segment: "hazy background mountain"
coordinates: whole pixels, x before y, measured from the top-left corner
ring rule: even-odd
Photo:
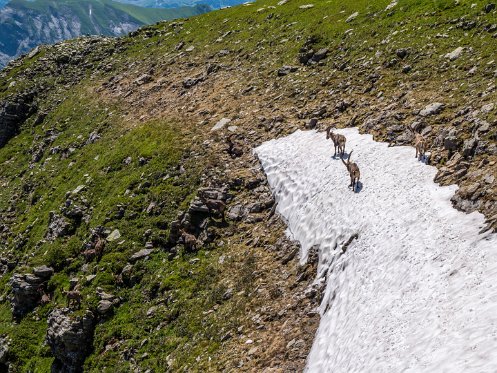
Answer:
[[[2,67],[15,57],[30,50],[40,44],[49,44],[87,34],[94,35],[119,36],[134,30],[143,25],[154,23],[158,21],[191,16],[207,12],[211,9],[206,5],[196,5],[189,7],[155,9],[139,7],[131,4],[125,4],[107,0],[37,0],[33,1],[21,0],[14,0],[5,5],[6,0],[0,0],[0,5],[4,5],[0,12],[0,67]]]
[[[199,4],[205,4],[210,6],[211,8],[216,9],[222,8],[228,6],[232,6],[240,4],[245,2],[248,0],[116,0],[123,3],[132,4],[138,6],[144,7],[159,8],[173,8],[183,6],[193,6]]]

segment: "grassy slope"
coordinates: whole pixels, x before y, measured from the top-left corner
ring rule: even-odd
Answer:
[[[215,352],[219,347],[221,321],[202,315],[216,303],[221,292],[215,282],[217,259],[226,248],[200,251],[196,266],[190,263],[191,255],[179,256],[171,262],[164,253],[158,253],[138,269],[143,276],[142,282],[132,289],[116,289],[111,275],[124,266],[128,255],[143,246],[143,232],[150,228],[156,229],[172,219],[179,206],[185,205],[198,184],[199,170],[193,165],[181,176],[174,167],[190,148],[178,146],[185,138],[184,127],[165,118],[131,128],[119,120],[124,107],[104,108],[86,89],[96,82],[88,79],[47,118],[42,127],[27,124],[24,132],[0,150],[0,179],[5,186],[0,195],[0,210],[4,211],[10,204],[10,197],[27,184],[37,185],[31,193],[37,198],[24,200],[16,208],[18,217],[14,225],[14,237],[25,232],[26,227],[35,222],[33,230],[27,235],[28,243],[16,255],[25,260],[27,267],[43,263],[55,265],[60,270],[52,281],[57,294],[56,303],[63,304],[59,289],[66,287],[70,277],[83,275],[78,257],[66,268],[62,264],[80,248],[91,227],[102,223],[110,229],[118,228],[124,233],[124,244],[112,246],[99,264],[93,263],[90,272],[99,275],[85,290],[87,307],[95,303],[94,292],[97,285],[117,294],[125,300],[113,318],[97,327],[94,353],[87,362],[87,370],[101,370],[118,364],[120,353],[113,351],[103,352],[104,346],[114,339],[126,339],[127,346],[149,354],[141,363],[144,368],[158,368],[174,351],[177,368],[197,364],[194,359],[205,351]],[[383,11],[390,1],[312,1],[315,7],[304,10],[298,7],[310,1],[292,0],[280,7],[276,0],[268,0],[208,14],[188,20],[179,34],[168,34],[168,24],[147,27],[158,34],[143,40],[142,35],[125,40],[127,51],[115,59],[113,72],[98,76],[97,80],[125,71],[132,62],[141,61],[145,66],[173,55],[173,47],[181,40],[195,47],[195,57],[210,56],[225,48],[235,51],[238,60],[255,69],[263,77],[273,76],[274,69],[284,64],[296,64],[297,52],[308,36],[318,37],[318,46],[330,48],[330,55],[318,78],[328,79],[327,88],[337,90],[341,82],[350,81],[356,86],[367,85],[367,76],[377,70],[383,75],[377,91],[393,97],[401,88],[398,84],[421,87],[414,93],[419,96],[418,106],[438,99],[456,107],[474,100],[495,101],[495,91],[482,98],[477,98],[493,81],[493,52],[497,46],[497,40],[480,28],[469,30],[457,29],[451,21],[465,16],[483,23],[495,23],[495,15],[480,13],[486,2],[462,1],[457,5],[452,1],[401,0],[391,15]],[[38,365],[47,367],[51,359],[42,343],[48,307],[38,309],[16,326],[10,323],[11,316],[8,303],[0,304],[0,334],[9,333],[14,341],[12,351],[25,370]],[[84,183],[88,185],[84,195],[95,207],[91,222],[82,225],[70,239],[61,239],[52,244],[35,245],[44,235],[49,211],[56,210],[65,201],[65,193]],[[52,146],[78,144],[97,128],[103,135],[101,141],[77,150],[68,160],[60,160],[47,154],[33,170],[26,169],[30,156],[27,152],[35,136],[50,128],[55,128],[63,132]],[[145,315],[150,306],[149,297],[158,290],[171,294],[176,305],[172,307],[163,306],[157,315],[147,320]],[[411,48],[411,56],[404,62],[413,65],[412,73],[405,75],[399,66],[383,70],[382,65],[393,57],[396,48]],[[448,66],[442,56],[459,46],[472,47],[473,51]],[[114,218],[116,204],[125,204],[139,217],[120,220]],[[173,319],[141,347],[143,330],[155,328],[168,316]],[[143,211],[152,200],[164,203],[163,214],[150,217]],[[121,161],[130,154],[135,161],[139,156],[151,157],[152,161],[141,168],[135,162],[127,169]],[[311,72],[298,77],[310,93],[318,84]],[[335,64],[348,62],[353,72],[337,70]],[[142,175],[153,181],[151,186],[141,191]],[[1,294],[8,292],[7,276],[0,280]],[[12,70],[0,85],[6,87],[16,71]],[[360,15],[353,21],[346,24],[345,19],[357,10]],[[477,74],[469,76],[465,73],[473,66],[479,66]],[[232,31],[221,44],[215,40],[227,31]],[[124,196],[125,189],[131,189],[136,196],[132,198]],[[159,231],[158,240],[167,234],[167,229]],[[187,126],[186,131],[195,133],[195,127]],[[9,251],[14,243],[14,239],[6,244]],[[19,177],[20,170],[25,170],[24,177]],[[168,173],[172,178],[161,180]],[[449,37],[436,37],[446,33]]]

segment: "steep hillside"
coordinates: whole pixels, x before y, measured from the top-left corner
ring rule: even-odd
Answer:
[[[430,146],[430,163],[440,169],[435,180],[443,185],[457,183],[460,188],[451,202],[465,212],[480,210],[487,218],[488,230],[497,228],[497,135],[495,123],[496,29],[495,6],[480,1],[342,1],[266,0],[183,20],[151,25],[122,38],[82,38],[43,48],[10,64],[0,75],[0,243],[0,362],[15,371],[61,369],[159,371],[165,370],[220,371],[302,371],[319,321],[317,309],[322,297],[322,282],[313,283],[318,255],[311,249],[308,264],[299,263],[298,246],[285,238],[285,226],[274,210],[274,199],[252,149],[264,141],[317,125],[353,126],[393,145],[412,144],[411,128],[424,134]]]
[[[67,0],[62,1],[42,0],[12,0],[7,6],[0,10],[0,68],[13,58],[32,49],[41,44],[51,44],[83,35],[95,35],[118,36],[132,31],[143,25],[154,23],[158,21],[191,16],[204,13],[210,9],[206,6],[180,7],[176,9],[148,9],[106,0],[87,0],[83,1]]]

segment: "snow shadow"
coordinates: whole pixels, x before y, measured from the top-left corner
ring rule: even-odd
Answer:
[[[331,156],[331,159],[338,160],[340,160],[341,157],[339,153],[338,152],[336,156]],[[349,157],[349,153],[345,152],[344,151],[343,158],[345,160],[347,160]]]
[[[355,188],[354,192],[356,193],[360,193],[362,191],[363,187],[363,183],[360,181],[358,181],[355,187]]]

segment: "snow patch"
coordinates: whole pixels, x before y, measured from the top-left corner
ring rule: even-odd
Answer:
[[[441,187],[432,182],[436,169],[417,161],[413,147],[389,147],[384,143],[375,143],[370,135],[360,135],[356,129],[337,130],[347,137],[346,153],[353,150],[352,161],[357,162],[361,170],[362,189],[356,194],[348,188],[349,178],[344,166],[339,159],[333,159],[333,146],[323,133],[298,131],[287,137],[266,142],[255,150],[265,171],[278,203],[277,210],[287,222],[289,235],[302,243],[301,259],[305,262],[310,247],[318,245],[320,258],[317,281],[325,279],[327,286],[320,310],[322,317],[307,364],[307,372],[497,372],[497,235],[478,233],[484,225],[484,217],[480,213],[464,214],[452,208],[450,198],[458,187]]]

